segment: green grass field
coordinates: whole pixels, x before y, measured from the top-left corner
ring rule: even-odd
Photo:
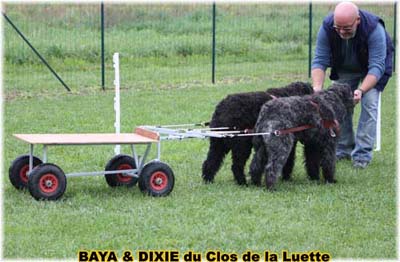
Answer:
[[[201,166],[208,149],[208,140],[163,141],[162,145],[161,160],[169,164],[175,173],[176,183],[173,192],[166,198],[153,198],[142,194],[138,188],[109,188],[102,176],[69,178],[66,191],[61,200],[54,202],[35,201],[28,192],[15,190],[8,179],[8,169],[12,160],[28,151],[28,146],[12,137],[13,133],[65,133],[114,132],[114,121],[112,79],[112,64],[108,63],[107,90],[102,92],[97,84],[85,84],[68,93],[41,66],[22,59],[20,65],[8,56],[6,43],[6,58],[4,66],[3,181],[3,257],[7,259],[76,259],[79,250],[115,250],[120,258],[124,251],[153,250],[177,250],[182,254],[187,251],[206,253],[210,250],[241,254],[249,250],[262,254],[266,251],[280,253],[284,250],[291,252],[308,252],[316,250],[331,254],[332,258],[383,259],[396,259],[396,126],[397,79],[393,76],[382,97],[382,150],[374,153],[372,164],[365,170],[353,170],[350,161],[338,162],[336,176],[339,183],[332,185],[309,181],[302,165],[302,146],[298,147],[297,158],[292,181],[278,183],[277,192],[269,192],[263,188],[236,186],[231,173],[229,156],[212,185],[203,184],[201,177]],[[219,58],[216,85],[210,83],[207,55],[199,53],[184,57],[174,52],[165,56],[136,57],[126,50],[121,53],[121,116],[122,132],[130,132],[138,125],[193,123],[208,121],[217,103],[228,94],[282,86],[293,81],[307,81],[307,59],[302,55],[307,50],[303,43],[298,54],[287,53],[284,60],[251,58],[251,52],[240,54],[225,54]],[[66,172],[102,170],[113,155],[113,146],[66,146],[48,148],[49,161],[58,165]],[[99,68],[98,64],[71,56],[66,64],[56,58],[51,60],[72,78],[86,83],[98,83],[98,76],[92,73]],[[202,17],[201,12],[192,15],[193,22]],[[68,71],[68,63],[81,68]],[[34,151],[41,158],[41,146]],[[123,33],[124,29],[114,30],[114,34]],[[129,153],[129,147],[123,147],[123,152]],[[150,156],[155,157],[155,147]],[[158,36],[152,39],[157,44]]]

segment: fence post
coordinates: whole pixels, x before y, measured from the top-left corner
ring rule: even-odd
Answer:
[[[397,42],[396,38],[397,32],[396,34],[397,26],[396,28],[397,18],[397,1],[395,1],[394,6],[394,24],[393,41],[394,48],[393,57],[393,72],[395,72],[396,68],[396,52]]]
[[[212,21],[212,83],[215,84],[215,54],[216,36],[215,34],[216,30],[216,6],[215,2],[213,2]]]
[[[24,35],[12,22],[5,13],[2,13],[4,17],[7,21],[31,49],[39,58],[42,62],[51,72],[59,81],[69,92],[71,91],[70,89],[61,78],[53,69],[48,63],[40,54],[31,44],[27,38]]]
[[[312,49],[312,4],[310,1],[309,6],[309,41],[308,46],[309,44],[308,56],[309,54],[308,63],[308,75],[309,79],[311,77],[311,73]]]
[[[104,45],[104,4],[102,0],[101,5],[101,85],[104,92],[105,88],[105,63],[104,52],[105,54]]]

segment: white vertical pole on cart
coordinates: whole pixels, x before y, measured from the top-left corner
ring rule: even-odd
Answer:
[[[376,130],[376,140],[375,151],[380,151],[381,149],[381,93],[383,92],[379,92],[378,107],[377,119]]]
[[[115,78],[114,82],[115,88],[114,106],[115,114],[115,123],[114,123],[116,135],[120,133],[120,86],[119,65],[119,53],[114,53],[113,58],[114,67],[115,73]],[[120,152],[121,147],[120,145],[116,145],[114,151],[116,155],[121,153]]]

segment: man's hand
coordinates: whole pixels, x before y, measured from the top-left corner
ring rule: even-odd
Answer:
[[[362,97],[363,93],[361,89],[356,89],[353,94],[354,94],[353,99],[355,103],[356,104],[360,102]]]
[[[372,88],[377,84],[378,80],[375,75],[367,74],[366,76],[359,87],[354,92],[354,98],[353,96],[354,101],[357,105],[358,101],[359,103],[364,93],[365,94]]]
[[[319,68],[316,68],[311,71],[312,79],[312,83],[314,91],[315,92],[321,91],[322,90],[325,76],[325,71]]]

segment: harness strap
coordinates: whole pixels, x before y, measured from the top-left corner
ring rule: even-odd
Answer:
[[[332,137],[336,137],[336,135],[340,133],[340,127],[339,123],[336,119],[332,120],[327,120],[321,119],[321,123],[324,128],[329,129],[330,135]],[[307,124],[300,126],[286,129],[278,130],[277,130],[273,133],[277,136],[298,132],[308,129],[315,128],[315,126]],[[320,114],[320,107],[318,103],[312,100],[310,100],[311,105],[316,108],[316,109]]]
[[[322,123],[323,127],[329,129],[330,133],[330,134],[332,137],[336,137],[337,136],[335,135],[340,133],[340,125],[339,123],[336,119],[331,121],[326,120],[322,120]]]
[[[298,132],[309,129],[314,128],[315,126],[307,124],[308,125],[304,125],[296,127],[285,129],[278,130],[274,131],[274,134],[277,136],[284,135],[292,133]]]

